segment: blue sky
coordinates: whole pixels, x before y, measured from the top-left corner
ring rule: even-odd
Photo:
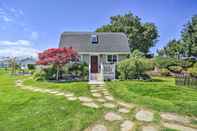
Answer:
[[[150,49],[154,53],[156,49],[162,47],[171,39],[180,37],[180,33],[183,26],[193,16],[191,15],[197,14],[197,0],[0,0],[0,56],[4,56],[9,55],[13,56],[18,55],[28,55],[35,54],[34,52],[42,51],[42,50],[53,47],[58,47],[59,39],[61,32],[66,31],[95,31],[96,28],[101,26],[110,22],[109,17],[114,15],[128,13],[126,12],[130,11],[141,18],[143,22],[151,22],[155,23],[158,28],[159,34],[160,35],[159,40],[154,48]]]

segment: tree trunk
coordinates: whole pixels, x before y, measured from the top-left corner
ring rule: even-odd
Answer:
[[[56,79],[58,82],[59,78],[59,66],[57,66]]]

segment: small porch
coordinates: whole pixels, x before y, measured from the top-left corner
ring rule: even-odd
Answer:
[[[104,84],[104,80],[114,80],[115,78],[115,63],[106,63],[105,59],[103,55],[90,55],[89,58],[90,56],[89,63],[89,84]]]

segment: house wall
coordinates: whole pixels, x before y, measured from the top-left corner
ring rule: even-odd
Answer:
[[[80,57],[81,61],[86,63],[89,64],[90,60],[90,56],[92,55],[86,54],[81,54]],[[99,54],[99,65],[102,61],[102,63],[107,63],[107,56],[109,55],[105,54],[101,54],[100,56]],[[120,54],[116,55],[118,56],[118,62],[124,60],[128,58],[128,54]]]
[[[99,73],[100,71],[101,63],[105,64],[109,62],[107,62],[107,56],[109,55],[105,54],[100,54],[99,57],[99,63],[98,61],[99,67]],[[92,55],[86,54],[82,54],[80,55],[80,59],[83,63],[84,62],[88,64],[90,63],[90,56]],[[115,79],[115,72],[111,73],[107,73],[103,72],[104,74],[104,80],[108,80],[111,79],[111,80]],[[118,62],[128,58],[128,54],[118,54]]]

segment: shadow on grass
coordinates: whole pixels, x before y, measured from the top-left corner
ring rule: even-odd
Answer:
[[[47,80],[47,82],[52,83],[70,83],[75,82],[75,83],[79,82],[77,83],[84,82],[89,82],[86,80],[71,80],[73,81],[67,80],[69,81],[65,80],[67,81],[63,80],[65,81],[59,80]]]
[[[149,82],[166,82],[167,80],[160,79],[154,78],[146,81]]]

